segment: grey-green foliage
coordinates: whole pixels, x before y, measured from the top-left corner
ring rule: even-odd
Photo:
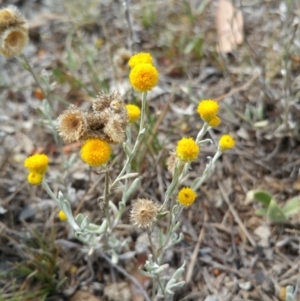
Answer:
[[[271,194],[265,191],[261,190],[252,190],[248,192],[247,198],[255,200],[261,203],[263,207],[256,210],[255,213],[258,215],[265,216],[269,219],[274,222],[286,222],[290,216],[296,213],[300,210],[300,196],[293,197],[286,202],[286,204],[280,207],[277,202]]]

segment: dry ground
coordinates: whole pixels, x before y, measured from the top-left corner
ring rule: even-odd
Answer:
[[[287,285],[298,286],[300,277],[299,253],[300,245],[300,228],[299,215],[290,219],[288,223],[271,223],[253,213],[260,205],[246,200],[247,191],[262,188],[273,194],[282,206],[290,197],[299,195],[300,185],[299,129],[300,103],[300,4],[297,0],[285,1],[240,0],[234,3],[243,11],[245,42],[229,54],[221,56],[217,51],[217,38],[214,17],[217,1],[132,1],[130,8],[134,45],[134,51],[148,51],[154,56],[160,73],[160,84],[149,96],[148,124],[151,132],[146,145],[133,167],[141,173],[142,183],[137,195],[160,201],[171,178],[164,161],[181,136],[195,136],[202,124],[195,111],[196,104],[202,97],[220,100],[222,124],[216,129],[209,132],[215,142],[221,134],[230,132],[237,140],[236,148],[220,158],[212,178],[202,186],[196,203],[184,212],[182,230],[186,238],[165,257],[173,268],[179,267],[185,259],[193,276],[189,283],[174,296],[174,300],[243,300],[280,300],[280,294]],[[0,57],[1,74],[0,81],[0,166],[0,300],[63,300],[67,300],[75,291],[86,290],[105,300],[132,300],[126,279],[101,258],[87,258],[66,224],[56,219],[58,209],[41,187],[34,189],[27,184],[23,160],[33,152],[45,152],[52,158],[48,175],[54,190],[68,190],[74,212],[81,211],[97,222],[99,215],[96,199],[102,192],[101,176],[93,173],[78,159],[68,172],[62,172],[64,164],[73,153],[78,153],[79,145],[57,145],[47,124],[42,121],[40,110],[42,105],[36,85],[30,75],[17,60]],[[98,91],[120,90],[127,102],[139,102],[128,83],[127,71],[123,72],[112,62],[118,49],[127,47],[129,34],[122,1],[22,0],[16,1],[0,1],[1,6],[11,3],[18,5],[30,22],[30,42],[24,52],[38,75],[42,77],[44,87],[48,86],[53,110],[50,117],[55,119],[71,102],[87,110]],[[193,164],[190,176],[183,184],[187,185],[204,170],[207,156],[214,154],[215,146],[207,146],[202,149],[200,162]],[[120,265],[134,276],[134,266],[144,259],[137,255],[120,261]],[[130,237],[132,250],[142,232],[130,227],[119,231],[121,237]],[[113,170],[119,171],[122,163],[122,152],[116,146]],[[112,291],[117,289],[120,293],[114,298]],[[13,268],[14,273],[2,274]],[[118,192],[112,198],[118,202]],[[124,222],[128,222],[127,211]],[[194,251],[196,260],[191,259]]]

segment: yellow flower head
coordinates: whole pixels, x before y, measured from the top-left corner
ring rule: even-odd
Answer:
[[[217,102],[213,100],[202,100],[199,104],[197,110],[197,111],[202,119],[206,122],[209,123],[211,119],[213,119],[217,114],[219,110],[219,106]]]
[[[208,123],[211,127],[217,127],[221,122],[221,120],[218,116],[214,116]]]
[[[66,221],[67,219],[67,217],[65,213],[61,210],[60,210],[58,214],[58,218],[62,221]]]
[[[193,204],[197,196],[196,192],[192,189],[189,187],[185,187],[180,190],[177,196],[178,201],[181,205],[185,206],[189,206]]]
[[[158,72],[156,68],[153,65],[149,64],[142,63],[137,65],[133,68],[132,69],[129,75],[130,80],[131,84],[135,90],[142,92],[145,92],[150,90],[154,87],[155,87],[158,81]]]
[[[196,159],[200,151],[200,148],[193,138],[182,138],[178,143],[177,145],[176,152],[178,158],[185,162],[190,162]]]
[[[153,60],[152,56],[148,53],[144,53],[143,52],[136,54],[131,57],[128,62],[128,65],[132,68],[139,64],[152,64]]]
[[[110,145],[105,141],[102,140],[98,138],[91,138],[86,140],[81,149],[81,157],[83,161],[89,165],[94,167],[102,165],[106,163],[109,159],[112,152]]]
[[[24,164],[25,168],[29,169],[30,172],[33,172],[38,173],[42,175],[43,174],[47,171],[49,163],[49,159],[47,155],[43,154],[35,154],[25,159]]]
[[[35,185],[40,185],[42,183],[43,179],[43,174],[33,171],[31,171],[28,175],[27,180],[30,184]]]
[[[141,112],[138,106],[130,104],[128,104],[126,105],[128,116],[129,122],[132,123],[136,121],[140,116]]]
[[[235,141],[233,137],[231,135],[227,134],[222,136],[221,137],[219,141],[219,148],[221,152],[223,152],[232,148],[235,146]]]

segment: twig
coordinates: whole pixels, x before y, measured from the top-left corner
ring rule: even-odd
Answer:
[[[220,96],[215,98],[214,100],[217,101],[223,100],[223,99],[232,95],[238,92],[246,89],[259,77],[261,73],[260,72],[256,72],[250,79],[250,80],[239,87],[231,89],[230,91]]]
[[[121,267],[113,263],[108,256],[101,252],[100,255],[103,258],[113,267],[126,277],[134,284],[135,284],[140,291],[143,295],[146,301],[151,301],[151,300],[147,293],[139,282],[133,277],[129,274]]]
[[[230,211],[234,217],[235,221],[237,222],[241,229],[244,233],[253,247],[257,246],[256,245],[255,241],[252,237],[243,223],[240,218],[238,214],[235,210],[231,204],[225,191],[225,190],[224,186],[220,183],[218,183],[218,186],[221,192],[224,199],[228,206]]]
[[[205,228],[205,223],[206,223],[208,219],[207,210],[205,210],[204,224],[203,225],[199,235],[198,240],[196,244],[187,270],[186,277],[185,279],[186,283],[189,283],[192,277],[193,272],[198,255],[199,248],[204,236]]]

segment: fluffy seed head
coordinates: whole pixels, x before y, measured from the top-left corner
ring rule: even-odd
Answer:
[[[153,65],[149,64],[142,63],[137,65],[133,68],[132,69],[129,75],[130,82],[134,89],[141,92],[145,92],[150,90],[154,87],[155,87],[158,81],[158,75],[159,75],[157,70]]]
[[[209,123],[211,119],[215,117],[217,114],[219,110],[219,106],[217,102],[213,100],[202,100],[199,104],[197,110],[197,111],[202,119],[206,122]]]
[[[67,217],[65,213],[63,212],[65,211],[60,210],[58,214],[58,218],[62,221],[66,221],[67,219]]]
[[[146,228],[151,226],[156,220],[159,208],[159,205],[153,202],[152,200],[142,199],[138,198],[134,203],[131,210],[130,215],[130,219],[133,224],[139,227],[141,227]]]
[[[128,64],[128,62],[131,56],[131,52],[130,51],[123,48],[120,48],[115,54],[113,60],[114,64],[119,71],[121,72],[125,72],[129,69]]]
[[[27,179],[28,183],[30,183],[32,185],[40,185],[42,183],[43,179],[43,174],[33,171],[31,171],[28,175]]]
[[[26,28],[22,26],[14,26],[8,28],[1,33],[0,38],[0,53],[6,57],[13,57],[21,54],[23,49],[26,45],[28,41],[28,28]]]
[[[120,93],[116,91],[111,92],[113,93],[107,94],[100,92],[97,98],[93,103],[93,107],[92,105],[93,111],[99,112],[104,110],[105,109],[110,109],[116,112],[118,112],[121,110],[123,110],[125,105]]]
[[[136,121],[140,116],[141,112],[139,107],[135,105],[129,104],[127,104],[126,107],[128,115],[129,122],[132,123]]]
[[[128,65],[132,68],[139,64],[150,64],[152,65],[153,60],[152,56],[148,53],[144,53],[142,52],[137,54],[136,54],[131,57],[128,63]]]
[[[233,137],[231,135],[227,134],[226,135],[222,135],[219,141],[219,148],[221,152],[225,152],[225,151],[230,149],[234,147],[235,145],[235,141]]]
[[[193,204],[197,196],[196,192],[192,189],[189,187],[185,187],[180,190],[177,196],[178,201],[181,205],[185,206],[189,206]]]
[[[73,142],[81,140],[84,135],[86,134],[87,128],[87,123],[85,115],[80,109],[73,105],[72,105],[58,117],[57,122],[57,129],[59,133],[59,134],[63,139],[64,141],[69,142]]]
[[[30,172],[35,173],[43,174],[47,171],[49,163],[49,159],[47,155],[43,154],[35,154],[25,159],[24,163],[24,167],[28,169]]]
[[[183,138],[179,141],[178,142],[176,150],[177,157],[181,160],[185,162],[190,162],[196,159],[200,151],[200,148],[193,138]]]
[[[102,140],[98,138],[91,138],[87,140],[86,140],[81,149],[81,157],[84,162],[91,166],[95,167],[100,166],[106,163],[109,159],[112,152],[110,145],[105,141]]]
[[[169,156],[166,161],[167,167],[169,171],[173,174],[178,161],[179,161],[179,160],[175,152],[171,152]]]
[[[26,20],[15,6],[11,5],[7,7],[0,10],[0,29],[5,29],[11,26],[27,26],[27,24]]]

